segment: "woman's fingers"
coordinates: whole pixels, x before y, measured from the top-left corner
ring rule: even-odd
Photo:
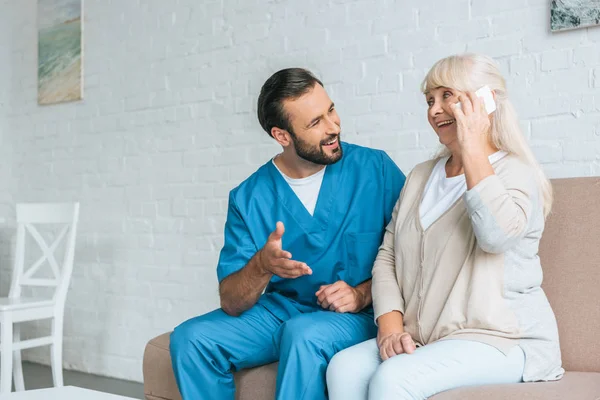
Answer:
[[[393,342],[393,348],[396,355],[404,353],[405,351],[403,347],[404,346],[402,342],[402,337],[394,339]]]
[[[469,95],[465,93],[461,93],[458,97],[461,104],[461,110],[463,114],[467,116],[473,113],[473,103]]]
[[[400,338],[401,343],[402,341],[402,346],[404,350],[407,354],[411,354],[415,351],[416,347],[412,338],[407,332],[406,334],[403,334]]]

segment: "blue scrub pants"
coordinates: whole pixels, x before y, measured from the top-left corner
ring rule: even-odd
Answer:
[[[189,320],[177,327],[171,335],[170,349],[175,376],[183,400],[234,399],[235,388],[232,372],[273,362],[279,360],[277,379],[276,399],[287,400],[301,399],[312,400],[326,399],[326,371],[328,363],[336,352],[377,336],[372,313],[342,314],[304,306],[293,314],[289,315],[289,308],[284,313],[273,312],[259,303],[238,317],[229,316],[220,309]],[[290,316],[283,321],[274,314]]]

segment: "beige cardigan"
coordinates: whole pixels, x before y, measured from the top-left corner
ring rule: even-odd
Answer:
[[[515,345],[521,345],[526,356],[524,381],[558,380],[563,374],[556,321],[553,312],[541,287],[542,271],[538,254],[539,243],[544,227],[544,220],[538,185],[532,168],[510,154],[492,164],[496,175],[489,176],[467,192],[424,232],[420,224],[419,209],[426,183],[438,158],[416,166],[409,175],[394,210],[373,268],[373,303],[376,319],[383,314],[396,310],[404,315],[404,328],[413,338],[418,345],[424,345],[443,339],[468,339],[487,343],[506,353]]]

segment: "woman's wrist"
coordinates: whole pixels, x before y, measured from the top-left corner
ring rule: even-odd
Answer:
[[[398,311],[392,311],[382,315],[377,319],[378,327],[378,334],[381,335],[386,336],[393,333],[404,333],[403,318],[402,314]]]
[[[470,151],[464,151],[461,153],[464,171],[467,183],[467,189],[470,190],[474,187],[481,181],[487,177],[494,174],[494,170],[485,151],[477,150],[474,149]]]

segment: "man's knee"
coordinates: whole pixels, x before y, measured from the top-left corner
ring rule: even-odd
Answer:
[[[174,329],[170,336],[170,342],[169,347],[172,358],[179,358],[181,355],[188,354],[190,349],[195,345],[193,344],[194,336],[192,330],[188,327],[184,324],[180,325]]]
[[[176,327],[170,336],[170,343],[169,347],[172,358],[178,358],[184,355],[197,352],[204,353],[209,352],[214,345],[210,337],[211,329],[209,322],[204,317],[206,316],[202,316],[188,320]]]
[[[308,319],[301,317],[292,318],[282,324],[280,334],[280,345],[282,349],[299,347],[309,349],[317,349],[322,341],[321,335],[322,335],[317,323],[309,323]]]

